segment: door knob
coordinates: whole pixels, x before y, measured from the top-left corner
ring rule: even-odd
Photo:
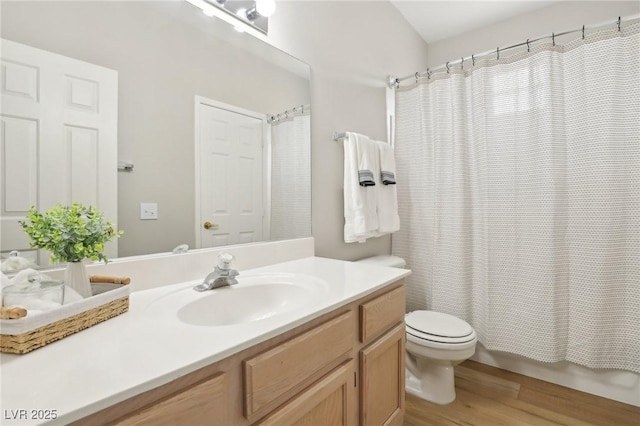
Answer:
[[[204,229],[208,230],[213,229],[218,229],[219,224],[212,224],[211,222],[207,221],[203,224]]]

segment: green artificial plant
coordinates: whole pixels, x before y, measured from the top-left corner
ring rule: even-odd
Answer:
[[[25,221],[18,222],[31,239],[30,244],[32,248],[44,249],[51,252],[51,262],[78,262],[84,259],[99,260],[107,263],[108,259],[103,253],[105,244],[113,238],[120,236],[123,232],[114,230],[111,222],[105,220],[103,214],[93,206],[86,207],[79,203],[75,203],[70,206],[56,205],[42,214],[35,207],[31,207]]]

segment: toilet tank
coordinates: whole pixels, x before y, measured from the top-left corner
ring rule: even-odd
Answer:
[[[391,255],[376,255],[378,256],[369,257],[355,261],[358,262],[367,263],[390,267],[403,268],[407,265],[404,259],[400,257]]]

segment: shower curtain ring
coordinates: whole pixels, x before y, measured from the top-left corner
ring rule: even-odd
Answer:
[[[396,90],[398,88],[399,88],[400,83],[400,79],[398,78],[396,78],[394,83],[395,85]]]
[[[555,33],[552,33],[552,41],[554,48],[556,44],[555,43]]]
[[[497,60],[501,59],[500,58],[499,53],[499,48],[498,46],[496,50],[497,56]]]
[[[430,69],[428,67],[427,70],[426,69],[428,79],[430,79],[431,75]]]
[[[472,66],[475,66],[475,59],[474,54],[471,55],[472,61]]]
[[[419,72],[417,72],[416,71],[415,76],[416,83],[418,83],[419,77]]]
[[[448,73],[450,72],[449,61],[447,61],[446,64],[447,73]]]
[[[527,46],[527,51],[530,52],[530,47],[529,40],[528,38],[526,42]]]
[[[583,25],[582,28],[582,38],[584,41],[585,37],[585,25]]]
[[[621,31],[621,18],[619,15],[617,22],[618,31]]]
[[[461,70],[464,70],[464,57],[461,57]]]

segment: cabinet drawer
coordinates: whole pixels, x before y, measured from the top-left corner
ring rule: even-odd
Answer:
[[[366,343],[385,332],[392,327],[403,320],[405,312],[405,290],[404,285],[365,303],[360,306],[360,341]]]
[[[313,385],[291,401],[258,423],[261,426],[336,425],[345,426],[356,425],[356,387],[354,382],[355,366],[354,360],[349,360]]]
[[[116,422],[117,426],[167,425],[190,424],[228,424],[228,415],[227,411],[229,391],[227,387],[226,374],[221,374],[195,385],[168,398]]]
[[[245,416],[250,420],[276,407],[326,373],[339,362],[340,358],[352,349],[355,339],[355,316],[353,311],[349,311],[278,346],[244,362]]]

